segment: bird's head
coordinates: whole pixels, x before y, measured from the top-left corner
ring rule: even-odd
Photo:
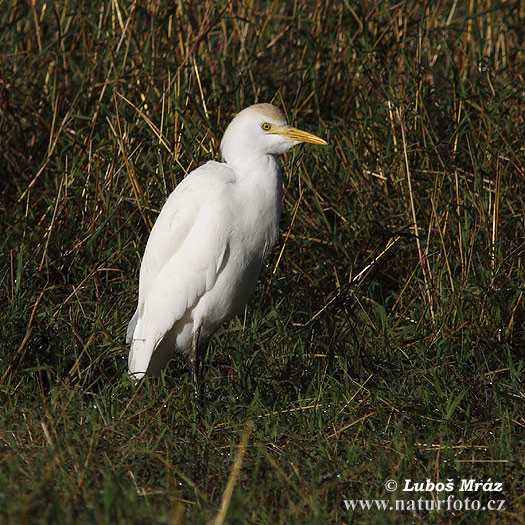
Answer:
[[[298,144],[304,142],[321,145],[328,144],[323,139],[311,133],[296,128],[289,125],[283,112],[271,104],[264,103],[250,106],[236,115],[225,131],[221,144],[221,149],[224,160],[228,163],[234,163],[247,157],[263,155],[273,155],[283,153]]]

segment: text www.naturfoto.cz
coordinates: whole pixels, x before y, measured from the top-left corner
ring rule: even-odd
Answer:
[[[344,500],[345,510],[373,510],[396,511],[448,511],[477,510],[500,511],[505,509],[505,500],[490,500],[483,506],[480,500],[463,499],[456,499],[452,496],[448,496],[447,499],[435,500],[415,499],[390,501],[388,500]]]

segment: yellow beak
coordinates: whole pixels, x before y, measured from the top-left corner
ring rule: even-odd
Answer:
[[[311,133],[289,126],[273,126],[270,133],[275,133],[280,135],[288,139],[293,141],[310,143],[320,145],[327,145],[328,143],[321,138]]]

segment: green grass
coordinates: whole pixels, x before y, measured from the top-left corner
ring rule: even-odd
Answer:
[[[523,394],[524,304],[524,6],[517,1],[371,2],[179,2],[6,2],[0,11],[0,204],[2,219],[0,285],[0,523],[206,523],[219,516],[223,497],[227,523],[518,523],[523,517],[524,442]],[[296,124],[328,139],[330,148],[301,146],[284,157],[285,189],[280,243],[263,272],[244,319],[235,320],[214,338],[208,353],[201,403],[194,399],[183,356],[174,360],[164,376],[134,385],[126,375],[125,329],[136,303],[140,259],[151,226],[166,197],[187,172],[218,153],[220,136],[234,113],[253,102],[274,100]],[[344,499],[446,499],[449,493],[386,492],[385,481],[455,481],[454,497],[464,500],[459,479],[503,482],[503,492],[466,494],[473,500],[505,499],[505,511],[402,512],[346,510]]]

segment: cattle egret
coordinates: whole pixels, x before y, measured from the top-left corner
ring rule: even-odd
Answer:
[[[255,287],[261,266],[277,239],[282,199],[282,183],[281,168],[273,155],[283,153],[301,142],[327,145],[323,139],[289,125],[282,111],[271,104],[255,104],[238,113],[226,129],[221,144],[223,162],[210,161],[190,173],[173,191],[163,207],[149,236],[140,270],[138,306],[128,326],[126,340],[130,347],[128,366],[130,375],[139,380],[146,374],[158,375],[177,350],[188,353],[192,379],[196,384],[200,355],[205,349],[210,338],[219,327],[242,311]]]

